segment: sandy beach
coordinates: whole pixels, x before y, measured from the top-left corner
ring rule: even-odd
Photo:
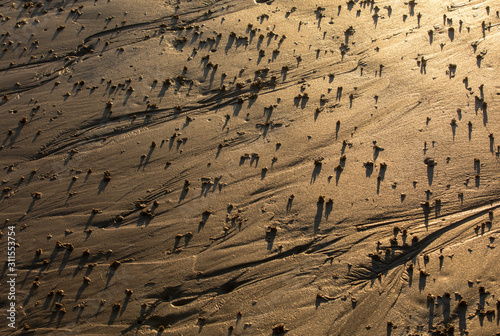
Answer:
[[[0,220],[0,333],[6,335],[409,335],[500,335],[499,235],[500,153],[500,3],[491,0],[451,1],[379,1],[127,0],[0,1],[0,159],[1,163]]]

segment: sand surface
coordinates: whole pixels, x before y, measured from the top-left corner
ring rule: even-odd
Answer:
[[[0,333],[7,335],[466,335],[499,335],[499,200],[500,76],[500,4],[496,1],[304,1],[202,0],[181,1],[135,0],[13,1],[0,1],[0,139],[1,145],[0,236]],[[7,326],[9,268],[6,262],[9,231],[16,232],[16,329]]]

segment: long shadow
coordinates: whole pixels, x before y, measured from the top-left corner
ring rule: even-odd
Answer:
[[[123,106],[125,106],[130,98],[132,93],[132,91],[127,89],[125,95],[122,105]]]
[[[336,177],[335,176],[336,180],[336,186],[338,186],[338,183],[340,178],[343,171],[343,169],[335,169]]]
[[[308,97],[302,97],[302,99],[300,103],[300,105],[301,109],[307,108],[306,107],[307,103],[309,99]]]
[[[130,296],[128,294],[124,299],[122,306],[120,310],[119,316],[121,316],[123,314],[127,307],[130,300]]]
[[[417,3],[416,1],[409,1],[408,4],[409,10],[409,14],[410,16],[414,16],[415,14],[415,7]]]
[[[383,151],[384,151],[384,149],[380,147],[375,145],[374,148],[374,152],[373,156],[375,161],[378,157],[380,152]]]
[[[427,172],[428,182],[429,186],[431,186],[433,182],[434,172],[434,165],[427,165]]]
[[[75,299],[75,302],[79,300],[84,291],[88,286],[89,285],[88,283],[84,281],[77,292]]]
[[[14,144],[15,140],[16,141],[20,134],[22,129],[23,129],[25,124],[21,122],[19,122],[17,127],[15,131],[10,137],[10,145]]]
[[[31,202],[27,210],[27,213],[30,213],[32,210],[35,204],[37,199],[33,197]]]
[[[266,121],[269,121],[272,115],[273,111],[273,109],[274,109],[272,105],[268,107],[264,107],[264,115],[266,119]]]
[[[74,179],[72,178],[68,186],[67,191],[68,193],[72,188],[75,183],[76,183],[76,179]]]
[[[490,293],[486,292],[480,292],[479,297],[479,304],[481,307],[485,307],[486,302],[485,301],[488,296],[490,296]]]
[[[239,47],[244,46],[245,50],[247,48],[248,44],[248,40],[247,38],[243,38],[241,39],[237,38],[235,44],[235,48],[237,51]]]
[[[454,140],[455,142],[456,130],[458,126],[454,123],[451,124],[453,138],[453,142]]]
[[[333,209],[333,201],[329,200],[330,201],[326,202],[325,211],[325,218],[327,221]]]
[[[170,137],[169,142],[169,150],[171,150],[172,149],[174,144],[176,141],[176,139],[177,135],[174,135]]]
[[[198,232],[199,232],[203,229],[206,224],[206,223],[210,216],[210,214],[209,212],[205,212],[202,214],[202,218],[200,222],[199,223],[198,228]]]
[[[56,327],[57,328],[59,328],[61,324],[62,320],[65,315],[66,314],[63,314],[60,310],[57,316]]]
[[[225,51],[226,56],[228,52],[232,46],[235,40],[235,39],[234,35],[230,35],[228,38],[227,45],[226,43],[225,50]]]
[[[105,288],[108,288],[109,284],[111,280],[115,274],[116,273],[116,269],[112,267],[111,266],[108,270],[106,277],[107,278],[105,286]]]
[[[293,203],[293,199],[294,199],[293,195],[289,197],[287,203],[286,207],[286,211],[289,212],[291,210]]]
[[[207,80],[205,79],[207,78],[211,68],[212,68],[212,67],[211,63],[209,67],[208,63],[207,66],[204,67],[203,72],[203,80]]]
[[[215,39],[215,43],[213,47],[215,49],[217,49],[220,43],[221,39],[222,39],[221,34],[218,34]]]
[[[435,218],[439,217],[441,210],[441,204],[440,200],[436,200],[435,207]]]
[[[52,37],[52,41],[53,40],[62,32],[62,29],[56,29]]]
[[[158,83],[159,82],[155,79],[152,84],[151,87],[150,91],[152,91],[157,87]]]
[[[152,220],[154,216],[154,215],[152,211],[149,213],[144,213],[144,214],[141,212],[137,220],[137,226],[139,227],[143,227],[141,226],[147,227]]]
[[[151,146],[147,155],[142,164],[142,169],[144,170],[145,168],[148,164],[151,158],[153,152],[155,148],[156,147]]]
[[[6,134],[5,138],[2,144],[2,146],[6,146],[5,145],[11,136],[11,134],[7,133],[9,134]]]
[[[297,107],[299,106],[301,99],[301,97],[299,96],[295,97],[294,98],[294,106]]]
[[[52,252],[49,257],[48,260],[49,258],[50,264],[48,265],[52,264],[52,263],[62,248],[57,247],[57,244],[52,251]]]
[[[479,87],[480,93],[480,97],[483,101],[484,99],[484,86],[482,83]]]
[[[90,264],[89,266],[88,264],[87,269],[85,273],[85,276],[88,276],[93,270],[93,268]]]
[[[369,178],[369,176],[370,178],[374,170],[374,168],[373,163],[369,162],[371,163],[366,163],[364,164],[365,170],[365,176]]]
[[[444,323],[448,323],[450,319],[451,307],[451,299],[449,296],[446,295],[441,298],[441,300],[443,316]]]
[[[385,175],[387,170],[387,165],[385,163],[381,163],[380,165],[379,172],[380,179],[383,180],[385,179]]]
[[[481,69],[481,65],[483,57],[482,55],[477,55],[476,58],[476,63],[479,69],[480,67]]]
[[[204,211],[202,214],[202,220],[203,224],[207,224],[206,223],[210,217],[211,215],[212,214],[208,211]]]
[[[429,202],[427,202],[423,205],[422,206],[423,213],[424,215],[424,224],[427,229],[429,222],[430,209],[429,205],[426,204]]]
[[[36,141],[40,135],[40,134],[38,131],[34,136],[32,140],[32,143]]]
[[[342,96],[343,87],[341,86],[340,85],[337,89],[336,96],[336,100],[340,101]]]
[[[255,155],[252,155],[250,159],[250,166],[252,166],[255,162],[255,167],[257,167],[260,159],[260,157]]]
[[[317,210],[316,214],[314,218],[314,234],[316,234],[319,229],[319,227],[323,214],[324,205],[324,201],[318,201],[317,204]]]
[[[174,249],[178,249],[177,248],[180,243],[182,237],[184,236],[181,235],[179,235],[175,237],[174,242],[174,246],[173,244]]]
[[[316,122],[318,118],[321,111],[321,109],[319,108],[317,108],[314,114],[314,122]]]
[[[274,49],[271,57],[271,61],[274,62],[277,58],[279,56],[280,52],[278,49],[275,49],[275,51]]]
[[[310,184],[316,183],[315,182],[317,177],[320,173],[322,168],[322,164],[316,164],[313,170],[311,177]]]
[[[84,307],[80,307],[76,306],[77,307],[73,309],[79,310],[78,311],[77,316],[75,320],[75,323],[77,326],[79,322],[82,314],[84,310]]]
[[[285,81],[286,81],[288,70],[289,69],[285,67],[283,69],[282,67],[281,73],[283,83]]]
[[[102,179],[98,187],[98,194],[101,194],[106,188],[109,183],[109,181],[107,181],[104,179]]]
[[[479,109],[483,108],[482,107],[483,101],[483,99],[477,96],[475,96],[475,102],[474,107],[476,114],[478,113]]]
[[[263,168],[261,171],[261,179],[264,179],[267,173],[267,168]]]
[[[261,53],[260,52],[257,60],[257,65],[259,65],[264,57],[265,57],[265,54]]]
[[[212,72],[210,76],[209,83],[209,88],[211,88],[215,79],[215,75],[217,71],[218,67],[215,67],[214,65]]]
[[[207,183],[202,183],[200,194],[201,196],[205,196],[205,198],[210,190],[210,185]]]
[[[352,35],[352,31],[348,29],[344,33],[344,44],[347,45],[349,44],[349,40],[351,35]]]
[[[407,270],[408,274],[408,283],[409,287],[411,287],[413,283],[413,269],[409,269]]]
[[[457,64],[449,64],[448,69],[448,74],[450,79],[455,77],[456,73],[457,66],[455,65]]]
[[[30,289],[30,290],[23,303],[23,306],[26,306],[29,302],[32,297],[35,293],[36,291],[36,287],[32,286]]]
[[[88,260],[89,259],[89,255],[87,254],[83,254],[80,258],[78,265],[73,273],[73,277],[74,277],[81,271]]]
[[[485,103],[484,101],[481,106],[483,113],[483,123],[486,127],[486,125],[488,122],[487,105],[486,101]]]
[[[426,68],[427,60],[426,60],[422,57],[421,61],[420,62],[420,73],[422,74],[426,74]]]
[[[429,330],[432,330],[434,322],[434,315],[435,305],[435,301],[433,298],[432,300],[428,299],[427,302],[427,306],[429,309],[429,315],[428,326]]]
[[[242,107],[242,103],[241,105],[238,101],[238,103],[234,105],[233,110],[233,116],[238,116],[240,111],[241,111]]]
[[[391,336],[392,335],[393,325],[388,323],[386,329],[387,336]]]
[[[54,310],[51,314],[50,318],[49,319],[49,323],[53,323],[55,319],[58,314],[58,311]]]
[[[187,247],[189,243],[192,238],[192,235],[185,235],[184,238],[184,247]]]
[[[459,320],[459,329],[462,333],[463,332],[467,329],[467,307],[459,306],[457,312]]]
[[[108,322],[108,325],[112,325],[118,316],[119,312],[119,309],[115,309],[113,308],[110,315]]]
[[[384,66],[381,64],[379,67],[379,77],[382,77],[382,74]]]
[[[88,228],[91,224],[96,214],[95,213],[91,213],[86,223],[85,228],[85,229],[89,229]]]
[[[47,295],[45,300],[43,304],[43,308],[46,309],[48,309],[51,305],[55,304],[55,299],[53,303],[52,300],[55,296],[53,295]]]
[[[266,236],[265,238],[267,242],[267,248],[270,252],[272,250],[273,246],[277,231],[276,232],[276,228],[271,228],[266,231]]]
[[[64,254],[60,265],[58,271],[59,276],[64,269],[68,262],[72,251],[71,251],[67,249]]]
[[[451,41],[452,43],[455,37],[455,31],[453,27],[449,27],[448,30],[448,36]]]
[[[219,185],[219,184],[221,177],[218,177],[214,178],[214,180],[212,188],[212,192],[215,192],[217,187],[219,187],[219,191],[221,189],[221,185]]]
[[[170,81],[166,80],[163,83],[157,96],[161,98],[165,96],[166,92],[169,88],[171,84]]]
[[[421,272],[419,279],[419,291],[421,292],[425,289],[427,280],[427,276],[422,274]]]

